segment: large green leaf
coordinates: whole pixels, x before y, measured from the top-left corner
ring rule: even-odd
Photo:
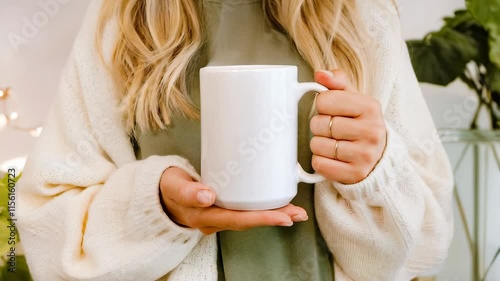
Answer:
[[[8,195],[8,191],[9,175],[5,174],[0,180],[0,256],[6,254],[10,248],[10,246],[8,243],[8,239],[10,236],[10,229],[6,227],[11,223],[7,220],[10,219],[10,215],[8,211],[8,204],[9,200]],[[16,183],[19,178],[19,176],[13,180]],[[16,244],[18,241],[18,236],[16,232]]]
[[[10,235],[10,229],[6,227],[10,224],[9,223],[6,218],[2,217],[0,217],[0,255],[2,256],[8,253],[9,250],[11,246],[8,243]]]
[[[490,61],[488,53],[489,53],[488,33],[484,27],[474,18],[468,10],[456,10],[453,17],[444,17],[445,26],[454,30],[460,33],[468,36],[475,40],[478,50],[476,59],[474,58],[478,65],[489,65]]]
[[[407,42],[411,54],[411,58],[414,69],[419,81],[440,85],[447,85],[461,75],[464,71],[466,64],[478,56],[478,51],[477,44],[474,39],[451,28],[445,27],[441,31],[428,34],[423,40],[411,40]]]
[[[0,179],[0,207],[7,206],[8,199],[7,197],[8,191],[7,186],[8,188],[8,174],[4,174]]]
[[[494,91],[493,93],[492,91],[492,98],[495,103],[500,106],[500,92],[498,92]]]
[[[491,88],[493,93],[492,97],[495,102],[500,105],[500,68],[498,67],[493,67],[493,68],[490,75],[491,75],[491,82],[490,80]]]
[[[8,176],[6,173],[0,180],[0,255],[4,255],[10,247],[7,242],[11,231],[7,228],[8,223],[7,219],[9,218],[8,209],[7,210],[8,204]]]
[[[0,269],[0,281],[29,281],[33,280],[30,274],[26,260],[24,256],[16,256],[16,261],[15,274],[14,272],[10,272],[9,269],[8,265]]]
[[[11,245],[8,244],[8,239],[10,236],[10,230],[6,227],[11,223],[7,220],[11,217],[8,212],[8,191],[9,175],[5,174],[0,180],[0,254],[1,258],[6,259],[5,255],[9,252]],[[9,264],[4,264],[0,269],[0,281],[28,281],[32,280],[28,268],[25,257],[20,255],[16,256],[15,273],[9,271]],[[18,247],[19,237],[16,232],[16,247]],[[19,174],[15,179],[16,184],[21,175]]]
[[[466,0],[467,7],[477,21],[481,23],[486,29],[489,33],[489,42],[490,50],[489,54],[491,61],[500,67],[500,0]]]

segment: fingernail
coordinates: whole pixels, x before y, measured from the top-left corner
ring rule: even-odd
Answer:
[[[292,217],[293,221],[306,221],[308,220],[308,216],[306,215],[296,215]]]
[[[284,222],[281,222],[283,223],[279,224],[280,226],[289,227],[293,225],[293,221],[288,221]]]
[[[334,77],[334,75],[331,71],[325,70],[319,70],[319,72],[321,72],[331,77]]]
[[[212,202],[212,194],[210,191],[204,190],[200,190],[197,195],[197,199],[198,203],[205,205],[211,204]]]

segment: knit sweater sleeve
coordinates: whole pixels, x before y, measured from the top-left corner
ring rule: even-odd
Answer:
[[[453,229],[451,201],[453,181],[451,168],[422,95],[411,64],[405,43],[401,40],[395,43],[398,47],[391,50],[401,50],[400,59],[395,67],[396,78],[390,90],[381,94],[380,99],[383,106],[388,132],[387,147],[379,163],[366,179],[356,184],[347,185],[336,182],[324,182],[316,186],[315,196],[316,204],[316,215],[323,235],[335,259],[336,280],[345,280],[366,281],[408,280],[445,261],[451,240]]]
[[[159,182],[163,171],[170,166],[180,167],[190,174],[195,180],[199,179],[197,172],[186,160],[178,156],[154,156],[138,162],[135,158],[132,146],[121,125],[107,75],[99,65],[94,50],[85,44],[91,34],[80,35],[64,73],[58,98],[51,110],[42,134],[29,157],[18,187],[18,226],[22,243],[33,278],[39,280],[155,280],[175,269],[189,254],[203,236],[198,230],[183,228],[172,222],[164,212],[160,203]]]

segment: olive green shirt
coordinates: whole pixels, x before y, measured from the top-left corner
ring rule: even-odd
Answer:
[[[240,232],[228,231],[220,232],[217,237],[219,253],[218,258],[219,280],[239,281],[296,280],[333,280],[332,257],[324,242],[315,219],[313,185],[300,183],[297,196],[291,203],[303,207],[310,217],[307,222],[296,223],[291,227],[262,227]],[[300,82],[313,81],[312,72],[285,36],[272,28],[266,20],[263,12],[261,0],[204,0],[203,7],[208,33],[208,42],[193,66],[196,70],[188,86],[190,95],[195,103],[199,106],[199,79],[197,69],[207,65],[266,64],[285,64],[298,66]],[[200,173],[200,122],[175,115],[172,124],[165,130],[158,132],[139,132],[136,137],[136,155],[139,160],[154,155],[179,155],[187,159]],[[313,172],[311,165],[311,153],[309,146],[311,135],[309,131],[309,115],[312,107],[314,96],[310,94],[303,97],[299,103],[298,146],[298,160],[306,171]]]

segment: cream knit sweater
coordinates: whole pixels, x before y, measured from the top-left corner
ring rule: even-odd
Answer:
[[[76,42],[61,83],[60,94],[50,113],[43,133],[29,158],[19,185],[18,204],[18,224],[28,263],[35,280],[49,281],[64,280],[155,280],[161,278],[171,280],[216,280],[216,236],[203,236],[198,230],[182,228],[173,223],[162,210],[159,199],[159,179],[166,167],[175,166],[185,169],[195,180],[200,177],[186,160],[178,156],[155,156],[137,162],[128,136],[121,125],[116,92],[109,75],[99,62],[94,46],[95,28],[101,0],[94,0]],[[324,181],[315,187],[316,216],[323,236],[335,258],[336,280],[372,281],[407,280],[442,262],[446,257],[452,234],[452,213],[451,209],[452,177],[451,169],[422,96],[409,60],[409,55],[401,36],[396,8],[391,4],[376,4],[378,0],[361,0],[360,5],[370,32],[366,36],[377,55],[377,79],[380,83],[373,93],[382,103],[388,128],[388,144],[382,159],[369,177],[358,184],[346,185]],[[110,50],[113,34],[110,27],[104,49]]]

